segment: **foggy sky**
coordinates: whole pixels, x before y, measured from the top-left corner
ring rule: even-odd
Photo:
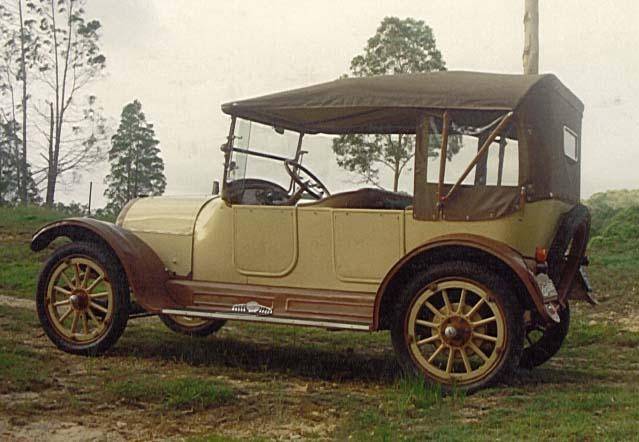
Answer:
[[[166,193],[176,195],[209,193],[212,180],[221,178],[222,153],[218,149],[226,137],[229,119],[219,109],[224,102],[331,80],[348,71],[350,59],[361,51],[383,18],[390,15],[422,19],[431,26],[449,69],[520,73],[523,44],[523,0],[390,1],[352,0],[333,1],[291,0],[252,1],[180,0],[89,0],[88,17],[102,21],[102,49],[107,58],[107,75],[91,86],[116,128],[122,107],[134,99],[140,100],[148,120],[154,123],[164,159],[168,184]],[[540,72],[553,72],[586,103],[582,135],[582,197],[607,189],[639,186],[636,169],[639,159],[635,132],[639,129],[639,55],[636,49],[639,38],[639,3],[634,1],[542,0],[540,4]],[[87,202],[89,180],[94,180],[94,207],[103,205],[103,179],[109,169],[106,163],[83,177],[81,182],[60,187],[59,200]]]

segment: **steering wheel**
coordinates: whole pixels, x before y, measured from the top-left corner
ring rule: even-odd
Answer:
[[[288,159],[284,161],[284,166],[291,179],[299,186],[301,190],[307,193],[317,200],[321,199],[325,195],[330,197],[330,192],[324,184],[311,172],[295,160]],[[301,172],[306,176],[302,176]],[[297,193],[301,195],[301,191]]]

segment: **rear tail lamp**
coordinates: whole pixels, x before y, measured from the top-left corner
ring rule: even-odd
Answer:
[[[547,249],[539,246],[537,246],[535,252],[535,261],[539,264],[541,264],[546,263],[547,259]]]

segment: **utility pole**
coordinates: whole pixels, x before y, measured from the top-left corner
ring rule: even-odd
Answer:
[[[92,193],[92,190],[93,184],[91,180],[89,188],[88,208],[88,214],[86,215],[90,216],[91,214]]]
[[[524,74],[539,74],[539,23],[538,0],[525,0],[524,25],[524,39],[523,66]]]

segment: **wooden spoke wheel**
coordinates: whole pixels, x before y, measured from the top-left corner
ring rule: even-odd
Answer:
[[[163,323],[169,328],[175,332],[191,336],[205,337],[218,331],[226,322],[225,320],[200,318],[180,315],[159,315]]]
[[[39,317],[46,333],[57,346],[66,351],[79,354],[99,354],[112,345],[120,337],[128,318],[128,286],[116,259],[99,245],[86,243],[72,243],[58,249],[45,264],[40,277],[36,298]]]
[[[472,263],[442,263],[426,271],[407,287],[399,315],[392,330],[393,342],[403,366],[423,375],[430,381],[441,384],[446,389],[458,388],[466,390],[474,390],[491,384],[517,366],[523,343],[523,315],[515,294],[507,283],[487,269]]]

